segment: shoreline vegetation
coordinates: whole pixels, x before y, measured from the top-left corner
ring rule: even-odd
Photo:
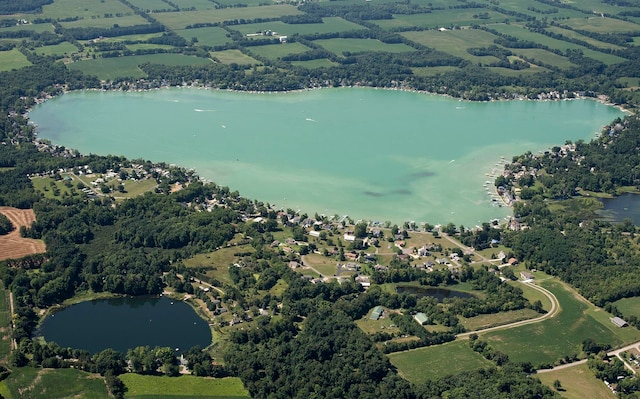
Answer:
[[[640,390],[640,378],[635,375],[633,349],[618,358],[608,355],[610,348],[640,342],[640,319],[618,301],[640,296],[638,228],[627,221],[616,225],[593,218],[593,194],[640,190],[640,119],[631,111],[639,104],[637,6],[606,2],[600,16],[577,5],[543,1],[529,8],[503,9],[498,2],[447,5],[308,3],[299,6],[246,4],[242,7],[196,3],[188,9],[167,1],[162,10],[143,10],[126,0],[87,5],[84,13],[50,0],[1,5],[0,67],[0,204],[34,210],[38,219],[20,234],[45,241],[48,253],[0,262],[0,277],[10,294],[9,315],[0,319],[0,327],[16,340],[15,348],[0,352],[0,391],[4,397],[69,397],[90,392],[100,399],[165,395],[162,383],[181,388],[170,394],[214,398],[228,395],[277,398],[312,397],[368,398],[419,399],[455,396],[556,398],[577,385],[558,381],[542,385],[534,370],[588,359],[579,385],[606,386],[630,398]],[[281,210],[202,180],[183,168],[142,161],[138,166],[157,182],[146,193],[118,202],[112,196],[81,192],[62,176],[65,169],[91,166],[92,170],[130,172],[132,160],[115,156],[82,155],[69,149],[40,146],[28,117],[33,105],[73,90],[152,90],[179,87],[270,93],[339,86],[412,91],[472,101],[592,99],[618,107],[626,113],[590,142],[566,143],[537,154],[515,154],[505,169],[520,167],[525,176],[496,176],[507,190],[520,188],[521,200],[513,203],[514,221],[500,230],[490,221],[475,229],[453,226],[373,225]],[[186,357],[192,377],[179,380],[180,366],[172,350],[143,348],[126,355],[107,350],[94,356],[34,339],[33,332],[49,309],[99,297],[157,295],[169,291],[194,297],[189,306],[215,315],[210,349],[194,348]],[[459,318],[489,323],[527,312],[546,320],[540,324],[475,334],[452,345],[440,345],[465,332]],[[205,58],[215,62],[205,67],[138,63],[132,68],[129,44],[145,47],[137,54]],[[391,291],[399,283],[472,292],[476,295],[442,302]],[[91,60],[119,62],[121,76],[100,79],[86,75]],[[276,47],[269,24],[297,31]],[[551,291],[549,310],[531,285],[537,282]],[[51,172],[49,186],[36,188],[28,177]],[[335,66],[306,68],[293,63],[312,60]],[[197,22],[208,13],[224,13],[220,22]],[[223,65],[221,51],[237,51],[234,61]],[[192,41],[174,32],[190,28],[209,29],[193,31]],[[13,33],[37,24],[45,33]],[[620,329],[609,322],[615,315],[630,325]],[[426,379],[422,370],[433,364],[440,369]],[[397,43],[412,48],[412,53],[394,53]],[[241,32],[245,29],[262,31],[256,40]],[[336,32],[311,33],[330,24]],[[339,50],[321,47],[320,40],[332,42]],[[34,11],[19,20],[12,13]],[[115,4],[124,12],[103,7]]]

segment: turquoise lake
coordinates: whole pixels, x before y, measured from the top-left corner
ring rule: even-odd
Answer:
[[[423,93],[362,88],[338,88],[274,94],[243,93],[200,89],[171,89],[143,92],[72,92],[37,106],[29,116],[38,125],[38,136],[84,153],[111,154],[171,163],[195,169],[200,176],[240,192],[243,196],[312,214],[341,215],[373,221],[448,223],[463,224],[470,227],[492,219],[501,219],[510,215],[510,209],[496,206],[487,192],[485,182],[494,180],[494,174],[503,169],[502,162],[527,151],[537,152],[571,140],[590,140],[606,123],[624,115],[620,110],[591,100],[544,102],[533,101],[469,102]]]

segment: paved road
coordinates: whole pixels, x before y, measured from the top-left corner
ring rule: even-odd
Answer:
[[[554,294],[547,290],[531,282],[526,282],[520,281],[520,283],[525,284],[534,289],[540,292],[550,300],[551,304],[551,309],[546,313],[538,317],[530,319],[511,323],[494,327],[473,331],[462,333],[455,336],[458,338],[465,338],[472,334],[479,334],[487,332],[512,328],[530,324],[537,323],[556,316],[561,309],[558,301]]]

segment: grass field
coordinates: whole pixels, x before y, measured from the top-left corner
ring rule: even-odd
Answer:
[[[586,398],[593,399],[610,399],[615,397],[609,388],[591,372],[586,364],[583,364],[555,371],[536,374],[534,377],[540,379],[543,384],[552,387],[554,381],[559,379],[562,389],[559,393],[562,397],[569,399],[582,399]]]
[[[44,23],[42,24],[36,24],[20,25],[0,28],[0,32],[6,32],[27,31],[31,31],[39,33],[46,32],[54,32],[54,26],[49,23]]]
[[[528,0],[500,0],[500,8],[510,11],[514,11],[534,16],[541,20],[545,15],[528,9],[533,4]],[[550,6],[540,2],[536,2],[534,7],[538,10],[546,11],[547,10],[557,9],[558,12],[551,14],[551,16],[560,18],[569,17],[579,17],[584,15],[579,11],[573,10]],[[508,17],[513,21],[514,17]],[[581,6],[583,2],[579,2]]]
[[[7,71],[13,69],[18,69],[27,66],[31,64],[23,54],[16,48],[8,51],[0,51],[0,71]]]
[[[332,276],[336,273],[337,269],[337,261],[332,257],[326,257],[322,255],[312,253],[304,256],[304,262],[305,266],[309,266],[314,268],[324,276]]]
[[[154,17],[161,23],[173,30],[183,29],[188,25],[192,25],[200,23],[212,23],[244,19],[265,18],[273,18],[280,17],[284,15],[297,15],[302,13],[294,6],[290,5],[268,5],[270,6],[250,7],[233,7],[214,10],[188,11],[161,13],[154,13]]]
[[[0,282],[0,358],[0,362],[5,363],[7,362],[11,346],[11,316],[9,300],[9,291],[4,286],[4,282]]]
[[[629,316],[631,315],[640,318],[640,297],[634,297],[630,298],[624,298],[613,303],[624,316]]]
[[[417,27],[424,28],[430,28],[443,27],[447,28],[455,26],[469,26],[475,24],[482,24],[502,22],[508,17],[500,13],[482,8],[471,8],[473,9],[437,10],[431,13],[406,15],[402,14],[394,14],[393,19],[387,20],[378,20],[370,21],[384,29],[403,28]],[[486,12],[488,18],[484,19],[474,18],[474,15],[482,14]]]
[[[210,46],[212,47],[222,45],[232,40],[228,36],[227,38],[228,32],[220,27],[202,27],[204,28],[187,29],[177,30],[175,33],[184,38],[185,40],[190,41],[194,36],[198,41],[198,45]]]
[[[554,26],[549,26],[546,30],[556,33],[561,34],[569,38],[580,40],[600,48],[618,50],[623,49],[622,47],[613,44],[600,41],[581,34],[571,30],[558,27]]]
[[[183,261],[184,265],[188,267],[212,267],[216,269],[207,271],[206,275],[226,284],[232,284],[228,272],[228,266],[236,262],[239,258],[234,254],[244,252],[253,252],[253,247],[246,245],[241,246],[237,246],[222,248],[214,252],[203,254],[199,254]]]
[[[476,56],[467,52],[468,48],[486,47],[494,45],[494,40],[498,38],[491,33],[475,29],[467,29],[463,30],[455,30],[442,32],[433,30],[416,32],[404,32],[402,35],[413,41],[424,45],[476,63],[480,62],[485,64],[498,61],[497,57],[489,56]]]
[[[59,19],[74,17],[78,17],[90,20],[94,17],[102,18],[106,14],[121,14],[123,15],[134,14],[133,10],[126,6],[118,0],[103,0],[99,1],[85,0],[56,0],[54,3],[43,6],[42,17],[46,18]]]
[[[223,64],[230,64],[235,63],[241,65],[259,65],[261,62],[243,53],[240,50],[232,49],[222,51],[212,52],[211,56]]]
[[[86,18],[75,21],[67,22],[61,22],[60,24],[65,28],[81,28],[86,27],[107,28],[111,28],[116,25],[121,26],[147,25],[148,21],[137,15],[133,14],[119,17],[111,17],[109,18],[92,16],[91,18]]]
[[[216,8],[216,3],[209,0],[172,0],[171,2],[177,5],[181,10],[185,9],[189,9],[193,8],[197,10],[210,10]]]
[[[313,41],[334,54],[341,55],[346,52],[356,53],[354,52],[378,51],[396,53],[416,51],[415,49],[403,43],[387,44],[375,39],[340,38],[334,39],[325,39]]]
[[[129,77],[140,78],[145,76],[144,72],[137,67],[146,62],[173,66],[182,65],[203,65],[211,62],[212,60],[179,54],[150,54],[150,55],[109,58],[104,58],[93,60],[84,60],[67,65],[71,69],[76,69],[90,75],[94,75],[103,80],[111,80],[120,77]]]
[[[413,73],[419,76],[433,76],[438,74],[443,73],[454,71],[460,69],[453,66],[437,66],[435,67],[418,67],[412,68]]]
[[[567,69],[576,66],[565,57],[556,54],[543,49],[537,49],[533,48],[531,49],[512,49],[513,53],[526,58],[530,60],[532,59],[534,63],[539,63],[549,65],[563,69]]]
[[[295,61],[291,62],[292,65],[301,67],[311,69],[326,67],[326,68],[331,67],[339,65],[338,64],[326,58],[321,58],[323,59],[318,59],[306,61]]]
[[[243,386],[239,378],[232,377],[219,379],[198,377],[185,375],[179,377],[155,376],[146,376],[130,373],[120,375],[120,378],[128,389],[125,398],[130,399],[147,399],[196,398],[224,399],[241,398],[250,398],[249,394]]]
[[[327,17],[323,19],[323,23],[311,24],[287,24],[281,21],[277,21],[249,24],[244,24],[231,27],[244,35],[251,33],[261,32],[267,30],[271,30],[277,32],[278,34],[290,36],[294,34],[306,35],[310,34],[321,33],[340,32],[365,29],[364,27],[355,23],[347,21],[339,17]]]
[[[440,345],[395,353],[388,355],[391,362],[398,370],[400,375],[409,381],[415,384],[420,384],[430,380],[434,380],[448,375],[477,369],[489,366],[492,364],[470,348],[467,340],[459,340]]]
[[[15,368],[9,377],[0,383],[0,393],[8,399],[30,398],[35,399],[106,399],[110,398],[104,380],[99,375],[73,369],[38,369],[27,367],[23,368]]]
[[[34,48],[34,52],[37,54],[42,55],[64,55],[73,53],[78,52],[78,48],[74,45],[68,42],[62,42],[62,43],[55,45],[46,46]]]
[[[563,24],[579,30],[584,30],[599,33],[635,32],[640,32],[640,25],[631,22],[623,21],[616,19],[597,17],[591,17],[587,18],[575,18],[563,21]]]
[[[548,280],[540,283],[557,297],[562,310],[556,317],[537,323],[501,331],[491,332],[481,336],[496,349],[508,354],[511,360],[518,361],[528,361],[536,365],[553,362],[566,355],[578,354],[581,350],[581,344],[585,339],[590,338],[599,343],[605,343],[615,347],[625,343],[636,341],[640,339],[640,331],[633,328],[619,329],[608,320],[611,315],[583,300],[561,283],[556,280]],[[535,345],[528,345],[535,341]]]
[[[162,1],[154,0],[129,0],[131,4],[143,10],[148,11],[155,11],[173,9],[170,5]]]
[[[459,317],[461,323],[467,330],[472,331],[510,323],[523,320],[527,320],[541,315],[539,313],[531,309],[519,309],[521,310],[508,311],[491,314],[480,315],[469,318]]]
[[[272,44],[260,46],[255,46],[250,48],[249,51],[253,54],[274,60],[290,54],[296,54],[303,53],[311,49],[300,43],[294,42],[296,43],[276,44]]]

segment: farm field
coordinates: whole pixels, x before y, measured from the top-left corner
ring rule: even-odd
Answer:
[[[398,368],[399,374],[414,384],[422,384],[429,380],[434,380],[452,374],[478,369],[489,366],[492,364],[470,348],[467,340],[458,340],[449,343],[423,348],[400,352],[387,355],[394,366]]]
[[[469,318],[460,317],[460,322],[467,330],[472,331],[484,329],[500,325],[507,324],[518,321],[531,319],[540,316],[539,313],[531,309],[522,309],[518,310],[501,312],[496,314],[479,315]]]
[[[10,294],[4,285],[4,282],[0,282],[0,360],[3,364],[7,362],[11,347],[11,320],[12,318],[10,306]]]
[[[540,63],[544,65],[550,65],[557,68],[566,69],[576,66],[565,57],[556,54],[543,49],[514,49],[513,53],[525,58],[525,59],[530,60],[535,64]]]
[[[180,10],[190,9],[194,9],[199,11],[204,10],[216,9],[216,3],[208,0],[172,0],[173,4],[177,5]]]
[[[568,399],[581,399],[585,398],[594,399],[610,399],[615,397],[611,391],[601,380],[597,379],[593,373],[585,363],[559,370],[539,373],[534,376],[543,382],[543,384],[552,387],[554,380],[560,380],[562,391],[559,392],[562,397]]]
[[[278,59],[287,55],[292,54],[296,54],[303,53],[311,49],[300,43],[296,43],[276,44],[271,44],[251,47],[249,51],[253,54],[259,56],[272,60]]]
[[[482,8],[470,8],[472,9],[438,10],[424,14],[411,14],[407,15],[401,14],[394,14],[392,19],[377,20],[371,21],[383,29],[408,28],[416,27],[423,28],[439,28],[437,27],[451,28],[455,26],[468,26],[476,24],[483,24],[501,22],[508,18],[503,14]],[[486,18],[478,18],[478,14],[485,14]]]
[[[154,0],[129,0],[130,3],[139,8],[147,12],[166,10],[171,9],[175,9],[165,2]]]
[[[401,43],[387,44],[375,39],[339,38],[334,39],[325,39],[313,41],[317,44],[329,51],[337,55],[343,55],[347,52],[352,53],[367,51],[377,51],[397,53],[404,52],[413,52],[415,49],[405,44]]]
[[[125,76],[130,76],[136,78],[140,78],[145,76],[144,72],[137,67],[146,62],[168,65],[201,65],[211,63],[210,59],[201,58],[179,54],[149,54],[151,55],[132,56],[112,58],[104,58],[96,60],[84,60],[69,65],[69,69],[76,69],[90,75],[94,75],[103,80],[112,80],[118,77]]]
[[[571,30],[562,28],[555,26],[551,26],[545,29],[554,33],[561,34],[569,38],[574,39],[581,40],[594,46],[605,49],[620,50],[624,48],[614,44],[608,43],[594,39]]]
[[[242,245],[240,246],[235,246],[222,248],[210,253],[203,254],[199,254],[183,261],[185,266],[195,268],[202,267],[211,268],[211,270],[207,270],[206,273],[207,277],[214,278],[219,281],[226,284],[232,284],[227,268],[238,260],[237,253],[252,252],[253,248],[248,245]]]
[[[101,376],[74,369],[39,369],[28,367],[14,369],[10,376],[0,383],[0,392],[5,398],[10,399],[30,398],[35,399],[64,399],[68,398],[81,399],[107,399],[111,397],[108,393],[104,380]]]
[[[7,71],[15,68],[16,69],[31,65],[31,64],[23,54],[16,48],[8,51],[4,51],[0,52],[0,71]]]
[[[33,209],[24,210],[8,207],[0,207],[0,213],[4,214],[12,223],[17,228],[8,234],[0,236],[0,260],[19,258],[32,254],[45,253],[45,245],[43,241],[39,240],[24,238],[20,237],[19,228],[22,226],[30,226],[35,219],[35,215]]]
[[[198,45],[210,46],[213,47],[222,45],[231,41],[230,37],[227,37],[228,33],[227,31],[219,27],[204,27],[202,28],[186,29],[178,30],[175,32],[189,42],[194,36],[197,40]]]
[[[239,378],[231,377],[215,379],[185,375],[179,377],[155,376],[147,376],[129,373],[120,376],[128,390],[125,396],[126,399],[146,399],[150,398],[161,399],[179,398],[183,397],[188,399],[201,398],[215,399],[250,398],[249,394],[243,386]]]
[[[138,25],[148,25],[148,21],[136,14],[117,17],[108,17],[110,18],[92,16],[92,17],[69,22],[61,22],[60,24],[65,28],[111,28],[115,25],[122,26],[122,27]]]
[[[106,0],[97,2],[88,0],[56,0],[55,3],[49,4],[42,7],[42,17],[56,19],[75,18],[92,20],[92,18],[101,18],[106,14],[111,14],[134,15],[133,10],[117,0]]]
[[[277,18],[286,15],[298,15],[302,13],[296,7],[289,5],[268,5],[270,6],[250,7],[235,7],[213,10],[171,12],[155,13],[154,16],[158,21],[173,30],[183,29],[187,26],[202,23],[212,23],[244,19],[265,18]]]
[[[37,54],[44,55],[64,55],[73,53],[78,52],[78,48],[74,45],[68,42],[64,42],[59,44],[35,48],[34,50]]]
[[[405,32],[401,34],[408,39],[416,42],[476,63],[480,62],[485,64],[498,61],[498,58],[491,56],[475,56],[466,51],[470,48],[487,47],[494,45],[494,41],[498,37],[490,33],[485,31],[474,29],[463,29],[465,30],[439,31],[427,31]]]
[[[563,25],[567,25],[574,29],[590,31],[590,32],[603,33],[630,32],[640,32],[640,25],[635,23],[604,17],[592,17],[588,18],[576,18],[563,21]]]
[[[44,23],[42,24],[34,24],[20,25],[8,27],[4,27],[0,28],[0,33],[5,32],[33,31],[38,33],[47,32],[54,32],[54,26],[49,23]]]
[[[318,59],[306,61],[292,61],[291,63],[292,65],[310,69],[321,68],[326,68],[331,67],[339,65],[338,64],[326,58],[321,58],[323,59]]]
[[[296,34],[304,35],[320,33],[340,32],[365,29],[365,27],[352,22],[347,21],[339,17],[327,17],[323,19],[323,23],[303,24],[289,24],[279,21],[266,22],[238,25],[231,28],[245,35],[270,30],[276,32],[280,35],[291,35]]]
[[[494,348],[507,354],[512,361],[531,362],[535,366],[552,363],[563,356],[581,353],[581,344],[585,339],[590,338],[599,343],[605,343],[614,347],[640,339],[640,331],[633,328],[621,329],[615,327],[608,319],[612,316],[584,300],[557,280],[548,280],[539,284],[553,293],[557,298],[561,307],[560,313],[554,317],[541,322],[505,330],[486,333],[480,336]],[[536,342],[536,345],[523,345],[523,342]]]
[[[240,50],[232,49],[231,50],[227,50],[212,52],[211,55],[213,57],[223,64],[230,64],[235,63],[241,65],[256,65],[261,63],[257,60],[243,53]]]

